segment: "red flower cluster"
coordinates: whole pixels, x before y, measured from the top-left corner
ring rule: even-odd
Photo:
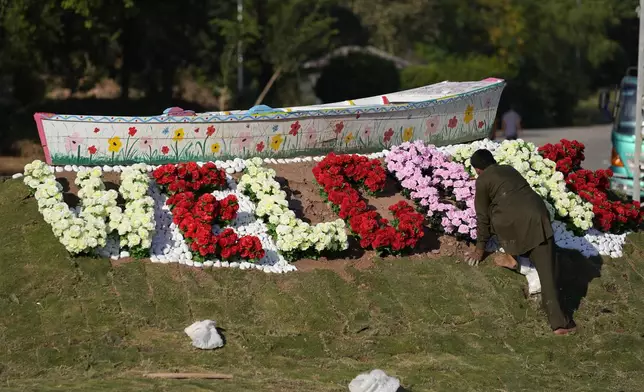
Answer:
[[[593,205],[594,219],[594,226],[601,231],[621,232],[639,227],[644,219],[644,214],[638,202],[627,203],[617,200],[611,199],[610,186],[610,180],[613,174],[611,170],[601,170],[593,171],[581,169],[581,163],[584,159],[584,152],[585,146],[579,142],[562,139],[560,143],[553,145],[548,143],[539,149],[540,154],[545,158],[555,161],[557,165],[557,170],[563,172],[568,188]]]
[[[611,170],[598,170],[594,172],[589,170],[581,169],[568,175],[566,179],[568,187],[585,200],[592,203],[595,216],[594,223],[597,228],[603,231],[608,231],[619,232],[630,229],[636,229],[642,221],[644,214],[641,209],[639,202],[627,203],[617,200],[610,200],[609,195],[610,179],[613,174]]]
[[[389,208],[395,218],[392,225],[375,211],[371,209],[361,197],[354,185],[361,185],[371,192],[381,191],[384,187],[386,179],[386,174],[379,160],[370,160],[364,157],[355,155],[336,155],[332,153],[314,167],[313,171],[316,181],[320,184],[330,203],[335,206],[341,218],[348,221],[350,228],[360,239],[360,245],[364,248],[372,248],[380,252],[386,251],[399,252],[405,249],[414,247],[420,238],[424,236],[423,225],[424,217],[405,201],[401,201]]]
[[[235,232],[229,228],[216,235],[213,233],[212,224],[217,223],[225,225],[235,219],[239,207],[236,195],[230,195],[221,200],[217,200],[211,193],[212,189],[222,189],[226,183],[226,177],[224,172],[211,163],[206,164],[201,167],[193,163],[176,165],[169,164],[155,170],[153,174],[158,183],[167,188],[171,195],[165,203],[170,206],[173,214],[173,222],[179,227],[190,246],[190,250],[198,254],[197,258],[205,259],[211,256],[218,257],[223,260],[241,259],[256,260],[264,257],[265,252],[259,239],[254,236],[246,236],[239,238]]]
[[[585,146],[581,143],[575,140],[571,141],[562,138],[559,143],[554,145],[549,143],[539,148],[539,153],[545,158],[551,160],[557,164],[556,170],[561,172],[566,176],[571,172],[581,169],[581,162],[585,159],[584,152]]]
[[[200,190],[204,193],[212,192],[213,190],[224,189],[226,185],[226,176],[225,171],[217,168],[214,163],[209,162],[200,167],[194,162],[189,162],[176,165],[169,164],[161,166],[154,171],[153,175],[158,184],[167,189],[171,194],[187,191],[195,191]]]

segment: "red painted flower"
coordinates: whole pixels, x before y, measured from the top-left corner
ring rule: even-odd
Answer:
[[[297,136],[298,133],[301,128],[299,121],[296,121],[290,125],[290,129],[289,134],[291,134],[293,136]]]
[[[134,136],[136,135],[137,131],[136,127],[130,127],[128,131],[128,134],[133,137]]]
[[[256,151],[261,153],[264,150],[265,146],[263,142],[261,142],[256,145]]]
[[[455,115],[453,118],[449,119],[448,124],[448,128],[452,129],[456,127],[458,123],[458,120]]]
[[[161,152],[165,155],[167,155],[169,152],[170,151],[168,146],[164,146],[161,148]]]
[[[100,130],[100,129],[96,127],[95,129],[94,127],[94,133],[98,133]]]
[[[200,128],[195,128],[194,131],[195,133],[199,133]]]
[[[89,147],[88,146],[88,151],[90,155],[92,155],[96,154],[97,150],[97,148],[93,145]]]
[[[392,128],[389,128],[384,134],[384,142],[389,142],[394,134],[394,132]]]
[[[337,134],[335,135],[339,135],[342,131],[344,129],[344,125],[343,121],[339,121],[341,122],[335,124],[334,131]]]
[[[478,128],[480,129],[484,127],[485,123],[484,121],[479,121],[478,124]]]
[[[215,133],[216,129],[213,125],[207,127],[207,131],[206,132],[207,136],[211,136]]]

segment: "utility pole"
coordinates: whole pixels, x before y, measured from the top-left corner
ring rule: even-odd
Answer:
[[[640,184],[641,170],[640,166],[642,142],[642,111],[644,88],[644,15],[641,14],[644,9],[644,0],[640,0],[640,5],[637,10],[639,18],[639,44],[637,78],[636,116],[635,133],[634,169],[633,180],[633,201],[640,201]]]
[[[237,0],[237,18],[239,25],[239,33],[237,47],[237,81],[238,95],[242,93],[244,87],[243,56],[242,40],[243,18],[243,0]]]

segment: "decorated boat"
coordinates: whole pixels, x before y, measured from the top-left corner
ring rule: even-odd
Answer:
[[[446,82],[384,95],[321,105],[281,108],[272,108],[262,105],[246,110],[198,113],[178,108],[170,108],[159,116],[133,117],[101,115],[71,115],[40,113],[34,115],[47,163],[55,165],[77,164],[81,165],[124,164],[143,162],[155,164],[190,161],[213,161],[234,158],[260,157],[283,158],[301,155],[315,155],[331,152],[365,152],[384,149],[406,141],[423,140],[438,146],[471,141],[487,137],[493,125],[499,100],[505,83],[502,79],[490,78],[481,81],[465,82]]]

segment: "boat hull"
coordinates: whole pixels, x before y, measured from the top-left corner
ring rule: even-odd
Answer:
[[[148,117],[61,115],[38,113],[34,114],[47,163],[54,165],[76,164],[80,165],[129,164],[136,162],[155,164],[195,161],[211,161],[250,157],[277,158],[324,154],[332,151],[345,153],[381,150],[406,141],[422,140],[440,146],[487,138],[494,123],[498,103],[505,83],[497,78],[476,82],[439,84],[383,96],[385,103],[390,97],[392,102],[386,105],[360,104],[356,106],[350,101],[340,107],[304,108],[282,109],[265,113],[239,112],[206,113],[195,115],[164,115]]]

